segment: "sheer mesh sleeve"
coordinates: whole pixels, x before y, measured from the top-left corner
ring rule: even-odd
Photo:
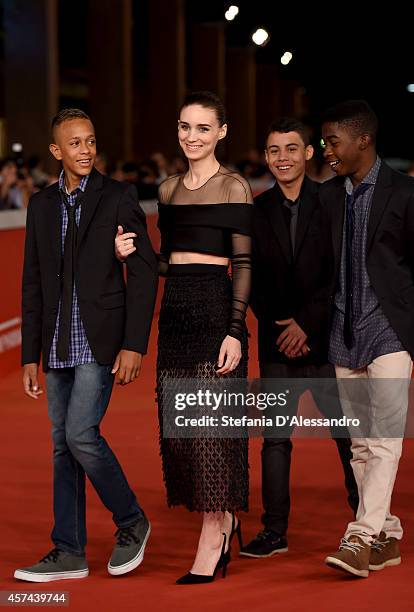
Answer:
[[[228,203],[244,203],[253,204],[253,197],[251,191],[250,186],[246,179],[235,173],[230,175],[233,179],[231,183],[228,198]]]
[[[160,248],[160,252],[157,256],[158,262],[158,272],[159,276],[161,276],[166,277],[168,273],[169,263],[169,254],[163,253],[162,248],[162,244]]]
[[[159,207],[159,212],[158,221],[157,225],[160,232],[160,251],[157,256],[158,262],[158,272],[160,276],[167,276],[169,264],[169,260],[170,252],[167,242],[167,228],[165,223],[164,218],[162,207]]]
[[[245,331],[245,321],[247,308],[249,300],[251,283],[251,240],[250,236],[238,234],[232,234],[232,288],[233,292],[231,321],[228,335],[241,340]]]
[[[170,251],[167,240],[168,228],[167,224],[165,224],[160,211],[157,225],[160,231],[161,238],[160,243],[160,252],[157,256],[158,260],[158,272],[160,276],[167,276],[169,264]],[[159,201],[163,204],[168,204],[171,200],[179,179],[179,175],[175,175],[168,178],[159,185]]]
[[[232,311],[229,333],[229,335],[239,340],[241,340],[245,331],[245,321],[247,309],[249,301],[251,284],[251,237],[248,235],[233,233],[231,237],[232,241],[232,286],[233,290]],[[248,205],[253,204],[253,199],[250,187],[246,180],[238,175],[236,180],[234,180],[229,194],[229,202],[244,202]]]

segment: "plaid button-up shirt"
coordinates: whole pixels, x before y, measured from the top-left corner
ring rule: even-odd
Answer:
[[[373,193],[382,161],[377,157],[376,162],[362,182],[370,186],[361,195],[357,196],[354,204],[355,218],[355,226],[352,244],[352,254],[353,296],[352,301],[354,345],[350,350],[345,346],[343,332],[344,324],[346,293],[346,217],[344,220],[342,249],[339,284],[338,290],[335,296],[335,307],[330,338],[329,359],[331,363],[353,369],[361,368],[371,363],[376,358],[382,355],[403,351],[403,347],[391,325],[383,312],[377,297],[371,285],[366,263],[367,238],[369,217]],[[348,176],[345,181],[345,193],[351,196],[354,188]]]
[[[55,331],[48,362],[49,368],[61,368],[72,367],[88,363],[92,363],[96,362],[89,345],[80,315],[76,289],[74,283],[73,292],[71,326],[69,350],[69,355],[67,360],[61,361],[57,356],[56,352],[59,327],[61,302],[60,301]],[[64,201],[64,194],[69,205],[74,207],[79,191],[84,192],[90,175],[82,177],[79,187],[71,193],[67,192],[64,179],[64,171],[62,170],[59,179],[59,186],[61,194],[61,216],[62,222],[61,229],[62,255],[63,257],[65,239],[68,222],[68,215]],[[75,212],[75,219],[78,226],[81,214],[81,204]]]

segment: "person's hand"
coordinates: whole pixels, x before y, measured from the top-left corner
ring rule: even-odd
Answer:
[[[23,365],[23,385],[25,394],[32,398],[37,400],[38,398],[43,392],[38,380],[38,365],[35,363],[31,363]]]
[[[217,374],[226,374],[235,369],[239,363],[242,355],[241,350],[241,344],[239,340],[230,336],[226,336],[222,343],[219,354],[218,363],[218,369],[216,371]]]
[[[304,345],[307,339],[307,335],[292,317],[288,319],[275,321],[276,324],[281,325],[286,325],[286,327],[276,340],[280,352],[284,352],[287,357],[296,357],[297,355]]]
[[[309,346],[305,343],[298,351],[294,351],[286,352],[285,350],[285,354],[289,359],[293,359],[301,357],[305,357],[309,354],[310,350]]]
[[[118,374],[118,380],[116,384],[125,385],[133,381],[139,375],[141,367],[142,358],[142,354],[137,352],[123,349],[117,355],[112,371],[113,374]]]
[[[124,262],[130,254],[131,254],[137,249],[134,245],[133,238],[137,238],[137,234],[131,232],[123,234],[123,226],[118,226],[117,233],[115,239],[115,255],[119,261]]]

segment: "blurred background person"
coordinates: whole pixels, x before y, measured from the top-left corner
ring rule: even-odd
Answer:
[[[23,204],[19,188],[17,187],[18,173],[17,163],[12,158],[5,158],[0,164],[0,210],[16,209],[21,208]]]
[[[95,160],[95,167],[101,174],[106,175],[107,175],[108,171],[107,172],[108,164],[108,159],[105,153],[98,153]]]
[[[158,151],[152,154],[150,158],[156,165],[158,170],[158,183],[160,183],[164,180],[169,176],[169,163],[167,158],[162,152]]]

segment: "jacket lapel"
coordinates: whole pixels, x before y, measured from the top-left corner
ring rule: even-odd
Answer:
[[[335,268],[336,274],[339,270],[341,261],[343,234],[343,230],[345,210],[345,192],[344,181],[340,178],[336,179],[332,179],[331,186],[332,191],[329,197],[331,209],[330,211],[331,219],[332,241],[335,263]]]
[[[372,198],[370,213],[368,222],[367,245],[367,253],[372,245],[372,243],[375,233],[383,215],[392,191],[392,171],[387,165],[381,162],[381,165],[374,191]]]
[[[308,230],[310,223],[317,204],[317,188],[309,178],[305,177],[300,199],[297,228],[296,229],[295,247],[294,258],[296,259]]]
[[[87,229],[92,219],[103,192],[103,176],[95,169],[93,169],[89,178],[86,188],[85,193],[78,196],[82,199],[81,208],[81,213],[77,239],[77,247],[78,249],[85,235]]]
[[[269,220],[271,227],[285,257],[288,262],[292,263],[292,258],[289,232],[286,223],[282,210],[281,199],[282,197],[276,184],[269,192],[269,198],[263,207],[263,211]]]
[[[51,247],[53,255],[59,269],[60,269],[62,256],[62,224],[61,201],[61,196],[60,196],[58,183],[54,184],[48,191],[49,205],[47,209],[47,215],[49,216],[51,229]]]

